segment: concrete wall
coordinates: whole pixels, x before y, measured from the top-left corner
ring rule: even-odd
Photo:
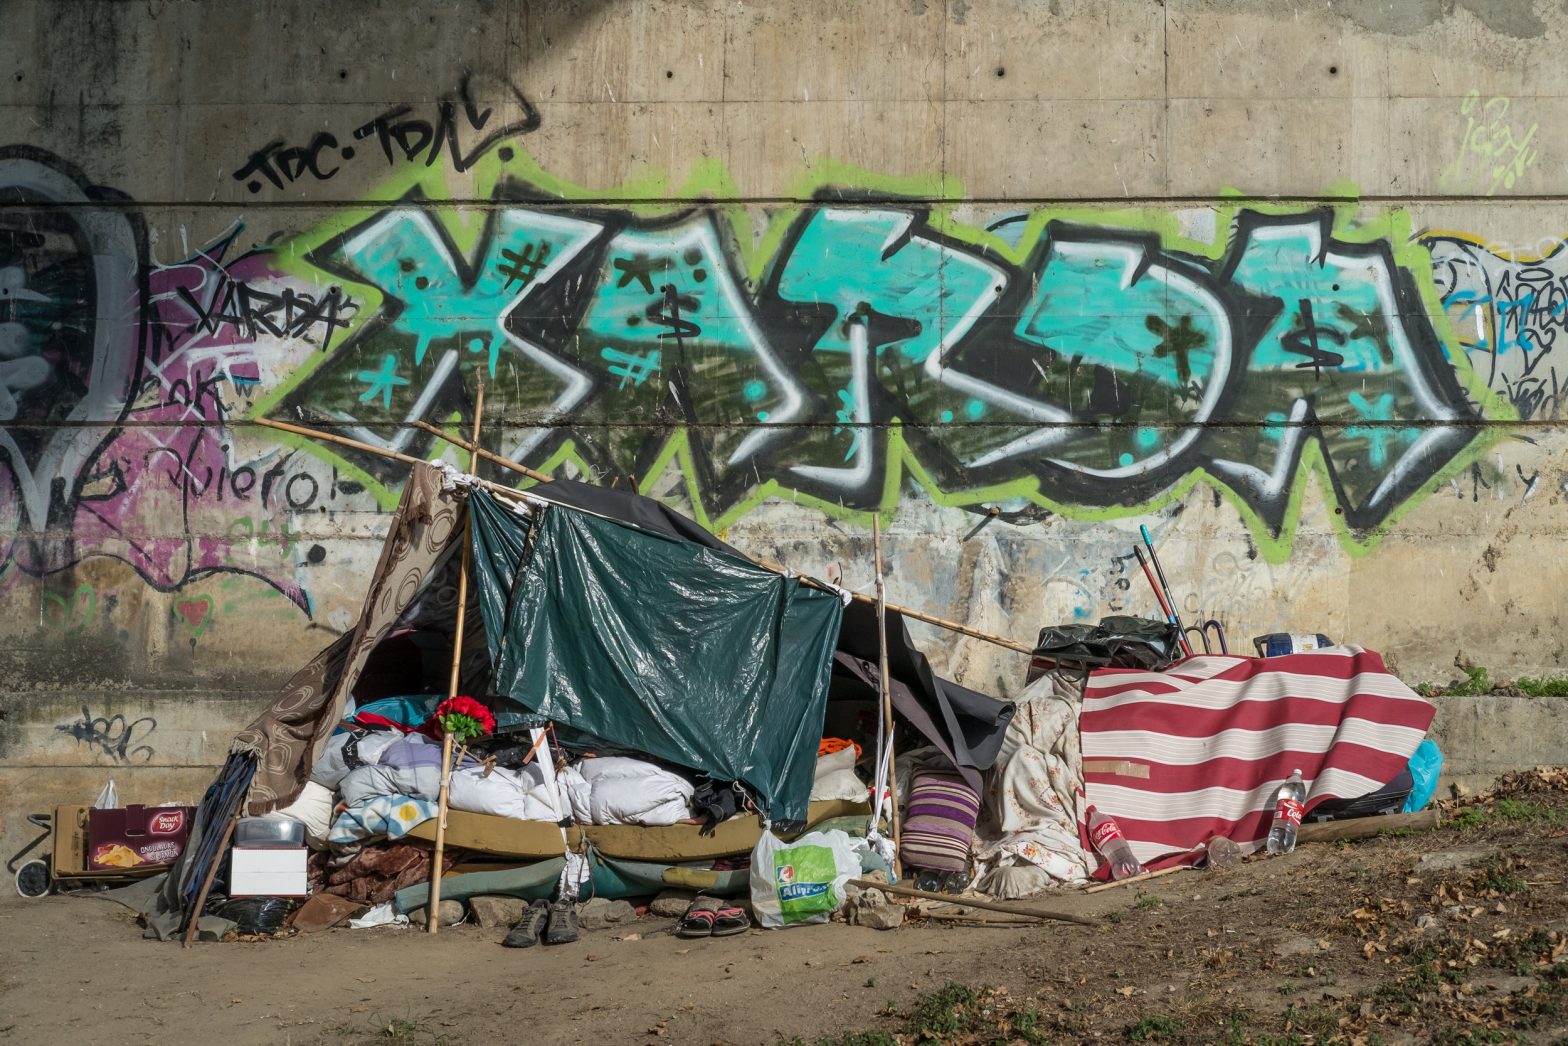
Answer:
[[[1025,640],[1044,624],[1154,608],[1129,554],[1140,523],[1151,528],[1188,619],[1219,618],[1235,642],[1276,629],[1320,631],[1381,650],[1410,681],[1450,678],[1457,654],[1507,675],[1561,670],[1562,405],[1568,277],[1560,189],[1568,145],[1567,13],[1547,0],[1272,3],[1259,0],[917,0],[896,4],[491,2],[191,4],[10,1],[0,42],[0,829],[5,855],[22,843],[21,813],[88,797],[112,774],[129,802],[195,797],[234,729],[292,669],[350,624],[403,468],[255,427],[255,417],[294,418],[423,457],[445,453],[413,420],[466,430],[479,375],[486,379],[485,444],[543,469],[637,486],[681,506],[740,546],[856,587],[868,583],[870,513],[887,519],[895,599]],[[1009,694],[1021,683],[1021,659],[987,645],[941,637],[933,657],[972,685]],[[1562,750],[1454,739],[1500,767],[1563,754]],[[1493,706],[1441,721],[1492,722]]]

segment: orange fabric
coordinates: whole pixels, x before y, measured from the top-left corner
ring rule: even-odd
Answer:
[[[857,761],[861,758],[863,749],[861,745],[850,740],[838,738],[823,738],[819,745],[818,757],[821,757],[841,751],[846,748],[853,747],[855,751],[855,757]]]

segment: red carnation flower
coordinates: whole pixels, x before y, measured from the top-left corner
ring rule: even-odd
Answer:
[[[466,696],[455,696],[444,701],[438,706],[432,718],[438,722],[444,732],[462,745],[476,738],[493,734],[495,727],[495,719],[491,711],[478,701]]]

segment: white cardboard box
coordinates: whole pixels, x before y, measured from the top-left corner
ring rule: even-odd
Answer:
[[[230,897],[266,896],[306,896],[308,892],[306,865],[307,849],[235,848],[231,851]]]

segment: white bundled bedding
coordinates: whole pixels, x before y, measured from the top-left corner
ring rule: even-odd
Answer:
[[[627,757],[584,758],[576,768],[583,784],[578,786],[569,779],[567,785],[576,819],[597,825],[625,824],[647,826],[667,826],[687,821],[691,816],[691,802],[695,789],[691,781],[680,775],[649,762]]]
[[[495,766],[488,771],[470,759],[452,774],[448,803],[452,809],[533,821],[559,822],[568,811],[580,824],[662,826],[689,821],[694,787],[690,779],[648,761],[619,756],[585,758],[559,775],[559,802],[536,759],[517,771]],[[384,796],[406,796],[435,802],[439,793],[440,745],[421,735],[374,730],[357,737],[346,732],[330,738],[311,776],[312,832],[323,828],[313,822],[330,819],[331,801],[339,798],[351,808]],[[286,815],[305,821],[304,811],[289,810]]]

